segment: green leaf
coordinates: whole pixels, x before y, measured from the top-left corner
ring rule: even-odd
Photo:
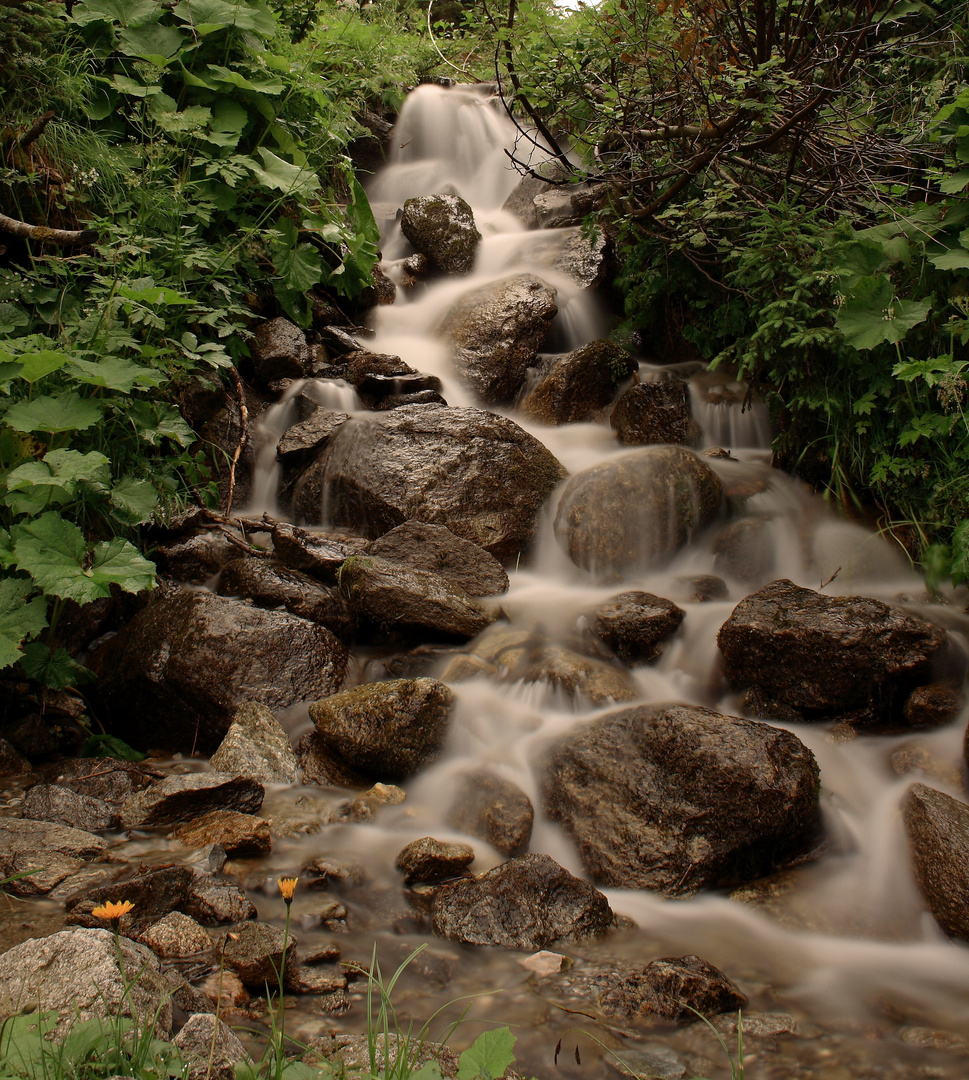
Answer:
[[[86,482],[107,486],[110,482],[110,466],[108,458],[96,451],[86,453],[64,449],[50,451],[42,461],[27,462],[11,471],[6,478],[7,494],[2,501],[18,514],[28,513],[37,514],[50,507],[72,501],[76,497],[79,483]]]
[[[108,356],[99,361],[71,360],[71,372],[78,381],[86,384],[129,393],[136,387],[140,388],[157,387],[163,385],[168,379],[163,373],[120,357]]]
[[[945,177],[939,184],[940,191],[946,194],[958,194],[964,191],[969,184],[969,170],[961,170]]]
[[[7,335],[15,333],[18,329],[29,324],[29,315],[19,305],[5,301],[0,303],[0,333]]]
[[[114,75],[109,82],[114,89],[133,97],[143,97],[163,93],[160,85],[146,85],[136,80],[120,75]]]
[[[21,665],[29,678],[50,689],[57,690],[92,682],[96,677],[92,671],[73,659],[65,649],[59,648],[52,651],[48,645],[42,642],[32,642],[24,647],[21,659]]]
[[[18,354],[14,359],[22,365],[18,376],[31,384],[38,381],[47,375],[62,368],[71,359],[66,353],[49,350],[42,350],[37,352]]]
[[[128,416],[136,428],[141,439],[150,445],[157,446],[165,439],[169,439],[184,447],[192,445],[198,437],[183,419],[176,409],[168,405],[158,405],[145,401],[133,401],[129,404]]]
[[[120,286],[117,291],[118,295],[125,299],[156,305],[167,306],[181,306],[192,305],[196,301],[173,289],[155,285],[153,279],[146,278],[126,286]]]
[[[931,300],[909,301],[896,299],[892,284],[885,274],[874,277],[863,277],[857,282],[853,295],[844,301],[835,324],[850,345],[859,350],[871,349],[884,342],[896,343],[902,340],[910,329],[925,320],[931,307]]]
[[[125,524],[133,526],[145,523],[150,520],[158,502],[158,491],[150,482],[128,476],[121,479],[112,488],[110,498],[116,517]]]
[[[18,567],[31,575],[39,588],[49,595],[85,602],[96,597],[89,594],[88,582],[83,573],[83,567],[87,554],[85,539],[79,528],[60,516],[56,511],[50,511],[35,519],[13,527],[11,531],[15,559]]]
[[[155,23],[151,23],[137,27],[128,27],[120,32],[119,41],[128,55],[147,60],[157,67],[165,67],[180,51],[190,38],[178,28]]]
[[[110,541],[100,543],[95,546],[91,566],[87,572],[92,583],[98,590],[97,595],[111,596],[110,585],[116,585],[128,592],[135,592],[153,587],[156,573],[154,564],[142,556],[132,544],[120,538],[115,538]]]
[[[207,69],[213,82],[229,85],[256,93],[274,96],[280,94],[285,89],[285,85],[281,79],[268,75],[253,75],[251,79],[247,78],[239,72],[220,65],[208,64]]]
[[[0,668],[5,668],[21,659],[20,645],[25,638],[39,634],[47,625],[47,602],[41,597],[27,598],[34,590],[33,584],[23,579],[7,577],[0,581]]]
[[[276,272],[285,288],[302,293],[307,291],[323,279],[323,269],[319,251],[313,245],[306,243],[297,243],[298,231],[292,220],[283,217],[276,227],[281,239],[272,244],[272,257]]]
[[[489,1080],[503,1076],[505,1072],[515,1059],[513,1051],[516,1039],[508,1027],[504,1027],[482,1032],[472,1045],[460,1055],[458,1070],[458,1080],[475,1080],[479,1077]]]
[[[80,754],[84,757],[111,757],[134,762],[139,762],[145,760],[145,754],[135,750],[120,738],[106,734],[94,734],[85,739],[81,746]]]
[[[937,268],[943,270],[969,269],[969,251],[964,247],[954,247],[940,254],[928,256],[929,261]]]
[[[300,194],[310,196],[320,188],[320,180],[311,168],[291,164],[280,158],[264,147],[260,147],[258,151],[263,160],[265,168],[260,168],[253,160],[248,163],[251,170],[265,187],[290,195]]]
[[[49,395],[12,405],[3,417],[6,423],[16,431],[53,433],[85,430],[91,427],[101,419],[102,411],[100,403],[89,399],[82,399],[77,393],[67,392],[57,395]]]
[[[124,26],[132,27],[141,25],[154,17],[158,18],[159,6],[156,0],[84,0],[74,6],[72,13],[73,21],[82,26],[98,21],[111,23],[116,22]]]

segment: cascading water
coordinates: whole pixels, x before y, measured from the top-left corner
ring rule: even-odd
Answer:
[[[645,891],[609,890],[611,906],[641,928],[580,948],[583,956],[648,961],[658,956],[697,953],[744,985],[753,1011],[794,1014],[798,1034],[785,1042],[774,1066],[765,1054],[749,1075],[761,1077],[963,1076],[965,1057],[930,1056],[910,1031],[937,1026],[969,1036],[969,952],[947,941],[925,910],[913,880],[898,804],[913,775],[895,772],[896,752],[913,742],[912,734],[846,737],[823,726],[789,725],[820,762],[828,852],[788,873],[764,904],[754,905],[712,894],[673,901]],[[725,483],[749,489],[744,520],[757,533],[761,558],[741,571],[702,535],[662,568],[627,573],[621,585],[671,598],[688,613],[659,661],[632,669],[643,702],[682,701],[737,715],[740,706],[720,680],[716,633],[740,598],[781,576],[829,595],[864,595],[916,604],[923,587],[902,558],[870,530],[832,518],[821,501],[762,461],[769,437],[761,409],[743,414],[740,402],[710,395],[710,384],[694,384],[695,415],[707,441],[733,451],[733,458],[710,461]],[[501,206],[519,179],[505,151],[514,146],[517,132],[482,89],[421,87],[409,97],[396,128],[392,161],[370,186],[375,211],[388,222],[384,248],[389,270],[410,252],[393,219],[406,197],[455,191],[470,203],[484,238],[471,274],[435,281],[375,312],[373,348],[439,377],[450,405],[475,405],[472,395],[455,377],[447,347],[435,337],[435,328],[457,298],[493,279],[529,269],[559,290],[558,303],[570,315],[556,331],[563,348],[575,348],[602,332],[595,301],[550,265],[571,231],[527,232]],[[394,856],[408,841],[425,835],[467,841],[443,821],[462,775],[484,763],[543,805],[532,765],[550,739],[606,711],[589,700],[513,676],[502,680],[486,676],[453,684],[459,700],[446,758],[408,783],[405,804],[383,810],[377,823],[327,831],[327,856],[366,859],[391,890],[399,887],[392,868]],[[504,994],[475,1001],[473,1014],[516,1025],[525,1074],[549,1075],[553,1047],[562,1034],[581,1026],[615,1042],[616,1030],[597,1026],[582,1004],[549,1002],[512,956],[500,949],[463,950],[436,940],[429,948],[452,970],[443,998],[503,986]],[[511,574],[511,589],[499,602],[511,626],[553,643],[575,633],[582,614],[618,591],[572,563],[555,535],[551,505],[531,559]],[[573,473],[627,453],[606,424],[585,423],[545,428],[513,416]],[[927,769],[914,777],[959,797],[960,748],[965,715],[947,727],[916,735]],[[711,1058],[710,1075],[724,1075],[713,1040],[697,1027],[624,1048],[673,1046],[680,1054]],[[570,840],[538,810],[530,850],[547,853],[578,875],[582,869]],[[438,1005],[431,977],[410,987],[406,1010],[413,1016],[430,1015]],[[583,1065],[559,1062],[559,1070],[577,1076],[607,1075],[606,1060],[587,1038]],[[694,599],[696,579],[713,573],[725,579],[729,594],[704,602]],[[312,836],[290,840],[290,863],[320,854],[320,839]],[[503,860],[486,845],[473,840],[478,873]],[[951,607],[940,616],[956,635],[966,636],[966,620]],[[361,913],[356,925],[372,935],[383,928]],[[404,934],[407,947],[423,943],[423,937]],[[386,919],[407,922],[393,905]]]

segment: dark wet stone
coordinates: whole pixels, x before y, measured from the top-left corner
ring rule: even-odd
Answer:
[[[410,842],[398,854],[395,860],[395,868],[403,874],[405,885],[417,882],[435,882],[461,876],[474,859],[474,850],[466,844],[441,842],[431,837],[423,837]]]
[[[554,269],[570,278],[575,284],[584,289],[594,289],[603,284],[607,273],[607,261],[606,257],[607,235],[600,225],[589,231],[577,228],[561,247],[552,264]]]
[[[205,926],[212,926],[237,923],[254,918],[256,914],[256,908],[243,889],[233,882],[203,878],[195,883],[184,904],[183,911]]]
[[[600,705],[632,701],[641,697],[641,689],[625,669],[606,662],[588,657],[557,645],[541,645],[527,651],[520,662],[504,676],[504,681],[530,683],[542,682],[565,695],[572,702],[585,700]]]
[[[917,783],[910,786],[903,801],[902,810],[915,876],[926,903],[940,927],[947,935],[958,940],[969,942],[969,805],[926,785]]]
[[[322,1058],[339,1075],[350,1076],[365,1075],[373,1069],[381,1076],[399,1075],[403,1063],[401,1059],[406,1058],[408,1071],[419,1070],[430,1063],[436,1063],[444,1080],[452,1080],[457,1076],[458,1058],[449,1048],[441,1044],[425,1041],[416,1046],[414,1039],[392,1030],[385,1039],[381,1037],[374,1048],[367,1035],[338,1034],[321,1036],[310,1040],[302,1060],[316,1066]]]
[[[137,763],[114,758],[73,758],[41,766],[38,772],[42,782],[67,788],[79,794],[103,801],[117,808],[131,795],[153,785],[162,776],[145,763]]]
[[[696,534],[715,519],[720,509],[723,488],[716,474],[692,452],[677,446],[654,446],[615,457],[573,476],[564,487],[555,520],[555,531],[559,542],[579,567],[611,577],[630,570],[653,569],[665,563]]]
[[[287,962],[287,967],[284,979],[284,987],[287,992],[316,995],[342,993],[347,989],[347,976],[340,971],[326,970],[305,964],[299,954],[294,954],[292,963]]]
[[[443,748],[455,699],[453,692],[444,684],[428,677],[412,680],[396,680],[359,686],[313,703],[308,708],[320,738],[354,768],[378,779],[403,779],[437,758]]]
[[[400,222],[402,232],[418,252],[424,255],[437,268],[446,274],[466,274],[472,269],[481,235],[475,226],[472,209],[465,200],[456,195],[430,195],[406,200],[404,204]]]
[[[519,402],[519,407],[524,414],[542,423],[551,425],[572,423],[590,420],[612,400],[619,386],[636,367],[625,349],[607,340],[597,340],[572,352],[551,358],[540,366],[538,376]]]
[[[32,765],[12,744],[5,739],[0,739],[0,777],[23,775],[32,771]]]
[[[358,537],[325,535],[299,528],[285,522],[274,522],[271,532],[275,554],[279,560],[287,566],[296,570],[303,570],[314,577],[336,585],[338,572],[344,561],[351,556],[365,554],[369,549],[368,541]]]
[[[152,787],[127,798],[121,809],[122,826],[129,829],[158,828],[195,820],[202,815],[215,810],[235,810],[242,813],[256,813],[261,808],[264,796],[264,786],[250,777],[208,772],[169,776]]]
[[[294,487],[293,506],[303,520],[319,520],[325,491],[330,518],[337,524],[374,539],[410,519],[445,526],[459,536],[476,543],[504,563],[515,559],[531,544],[540,510],[565,471],[543,445],[508,419],[476,409],[423,405],[403,407],[365,418],[357,418],[340,429],[317,460],[303,472]]]
[[[746,1005],[747,998],[732,981],[713,965],[694,955],[667,957],[652,961],[639,971],[620,971],[607,973],[597,987],[596,995],[598,1007],[607,1015],[626,1019],[645,1017],[677,1023],[690,1023],[725,1012],[735,1011]]]
[[[357,620],[371,628],[371,637],[375,631],[393,637],[467,641],[497,619],[496,613],[487,610],[461,588],[439,574],[417,569],[381,558],[368,556],[348,559],[341,570],[340,586]]]
[[[756,878],[806,852],[816,841],[820,825],[818,767],[811,752],[793,735],[784,730],[690,706],[640,707],[606,715],[558,742],[546,756],[543,789],[545,810],[574,839],[584,868],[595,882],[611,887],[651,889],[669,895],[687,895],[703,888],[727,888]]]
[[[255,701],[275,710],[338,690],[344,680],[349,656],[345,646],[324,627],[283,612],[271,611],[201,592],[181,592],[170,598],[162,597],[146,606],[122,631],[95,654],[90,663],[99,672],[98,704],[113,728],[134,744],[194,754],[215,752],[226,732],[236,708],[245,701]]]
[[[283,958],[284,930],[267,923],[252,921],[245,923],[223,938],[220,947],[226,966],[235,971],[245,986],[260,989],[278,986]],[[287,949],[287,971],[292,953],[299,941],[290,934]]]
[[[688,383],[673,376],[661,380],[636,383],[623,394],[612,411],[610,423],[620,442],[629,445],[677,444],[692,447],[699,445],[702,431],[692,418]]]
[[[200,848],[214,844],[219,845],[229,857],[249,856],[268,853],[272,846],[269,821],[259,817],[230,810],[217,810],[210,812],[177,827],[173,834],[174,838],[186,846]]]
[[[306,733],[299,739],[296,749],[297,758],[303,773],[302,778],[304,783],[311,783],[331,787],[342,787],[357,790],[365,789],[371,784],[370,779],[354,769],[337,753],[329,747],[325,740],[315,730]]]
[[[32,786],[25,794],[22,806],[22,817],[38,821],[58,823],[91,832],[104,831],[117,828],[119,821],[118,810],[103,800],[80,794],[65,787],[43,783]]]
[[[134,906],[121,925],[145,927],[184,905],[195,882],[194,874],[189,867],[171,866],[156,868],[142,866],[134,868],[124,880],[116,880],[75,897],[66,904],[69,922],[76,925],[103,927],[107,925],[105,920],[92,914],[92,910],[108,902],[132,902]]]
[[[180,538],[172,542],[153,548],[151,556],[159,568],[180,582],[203,585],[233,559],[239,557],[239,550],[222,533],[206,532]]]
[[[250,348],[254,373],[259,381],[267,383],[280,379],[298,379],[308,375],[312,357],[303,331],[286,319],[279,317],[260,324],[256,327]]]
[[[725,674],[733,687],[750,688],[795,709],[806,719],[845,714],[854,710],[888,719],[901,711],[901,704],[915,686],[929,681],[935,657],[941,658],[946,640],[945,631],[916,616],[866,597],[830,597],[779,579],[741,601],[719,631],[718,644],[724,659]]]
[[[444,526],[415,521],[407,521],[386,533],[370,544],[370,554],[420,570],[437,573],[472,596],[486,596],[502,594],[508,590],[508,577],[500,563],[489,553],[475,543],[457,536]]]
[[[963,707],[965,700],[961,685],[953,680],[917,687],[906,700],[903,709],[903,716],[908,725],[921,728],[942,726],[954,720]]]
[[[524,950],[546,949],[559,942],[578,941],[602,936],[615,925],[615,917],[604,895],[586,882],[570,874],[548,856],[535,854],[513,859],[478,877],[465,878],[442,886],[434,899],[432,913],[433,930],[439,936],[468,944],[495,945]]]
[[[535,171],[542,175],[524,175],[503,204],[502,209],[513,214],[528,229],[538,228],[540,224],[539,211],[535,203],[535,197],[540,194],[559,192],[561,183],[568,180],[569,172],[559,161],[541,163]],[[566,195],[571,190],[572,184],[564,188]]]
[[[663,643],[677,631],[685,616],[685,612],[670,601],[652,594],[640,591],[631,591],[618,594],[596,609],[592,616],[592,628],[597,637],[609,647],[623,663],[631,665],[646,663],[661,655]]]
[[[459,793],[448,814],[448,824],[460,831],[482,839],[506,856],[517,856],[527,848],[531,835],[534,816],[533,806],[525,793],[514,784],[489,772],[479,771],[470,774],[459,781]]]
[[[513,401],[524,384],[527,367],[533,362],[558,310],[555,300],[555,290],[536,277],[520,274],[469,291],[454,304],[437,328],[439,335],[453,347],[456,369],[462,381],[486,404],[499,404]]]
[[[726,599],[729,595],[729,590],[723,579],[715,575],[696,575],[698,576],[676,578],[675,583],[684,591],[686,599],[692,602],[703,603]]]
[[[319,407],[306,419],[287,428],[276,444],[277,459],[288,464],[299,464],[309,460],[314,454],[324,447],[336,430],[351,417],[347,413]]]

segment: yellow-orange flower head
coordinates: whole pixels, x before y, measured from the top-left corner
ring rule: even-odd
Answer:
[[[94,917],[112,920],[119,919],[133,909],[135,905],[132,901],[124,900],[126,901],[114,902],[110,901],[92,909],[91,913]]]
[[[285,902],[289,905],[292,901],[293,897],[298,880],[298,878],[280,878],[277,883],[281,894]]]

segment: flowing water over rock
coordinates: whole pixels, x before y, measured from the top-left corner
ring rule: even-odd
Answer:
[[[571,259],[584,236],[575,225],[535,233],[504,205],[520,181],[507,153],[521,137],[483,88],[420,87],[408,100],[393,136],[392,162],[370,185],[390,278],[408,282],[414,252],[395,220],[408,198],[460,195],[481,235],[470,270],[399,287],[397,303],[374,310],[371,349],[437,378],[445,401],[370,413],[346,384],[298,379],[262,421],[264,445],[246,514],[293,515],[273,532],[278,559],[293,544],[303,567],[351,600],[340,626],[365,618],[368,642],[351,657],[352,682],[383,684],[395,701],[434,694],[433,746],[419,708],[361,705],[361,727],[375,723],[414,759],[391,776],[375,756],[362,777],[336,715],[304,703],[277,713],[303,757],[304,786],[268,785],[261,814],[273,823],[273,853],[227,863],[268,920],[283,916],[273,879],[302,873],[293,916],[302,949],[339,945],[345,959],[368,964],[373,941],[386,972],[423,945],[400,984],[399,1014],[423,1020],[450,999],[472,993],[471,1017],[515,1026],[522,1075],[596,1078],[615,1074],[606,1046],[645,1077],[728,1076],[720,1048],[705,1026],[653,1027],[649,1017],[683,1020],[679,994],[714,1012],[745,1002],[743,1024],[751,1078],[965,1077],[969,1063],[969,951],[941,932],[916,885],[901,808],[913,780],[962,801],[964,716],[957,690],[932,714],[933,688],[960,682],[969,622],[956,604],[931,603],[903,557],[872,531],[832,516],[820,500],[764,462],[770,435],[760,406],[731,383],[644,356],[618,361],[616,399],[632,386],[686,379],[693,408],[680,447],[647,436],[633,408],[621,442],[600,402],[581,421],[546,427],[514,403],[536,374],[564,371],[545,354],[570,354],[603,336],[605,320],[589,287],[596,246]],[[739,603],[763,589],[767,604],[808,589],[824,613],[808,625],[781,619],[804,657],[795,671],[817,701],[839,662],[821,631],[836,623],[838,647],[857,656],[857,670],[813,712],[777,678],[784,641],[750,637],[735,619],[733,651],[717,638]],[[334,526],[374,540],[413,519],[488,550],[509,569],[508,592],[482,587],[473,600],[448,577],[444,547],[436,569],[412,561],[403,571],[389,539],[380,550],[331,537]],[[333,984],[328,995],[304,997],[286,1027],[296,1038],[363,1028],[361,995]],[[435,866],[465,865],[468,844],[484,884],[404,885],[397,855],[428,836]],[[306,397],[333,416],[307,436],[316,458],[282,495],[279,439],[316,416]],[[174,846],[135,833],[114,856],[164,864]],[[904,637],[889,661],[866,651],[878,619]],[[736,1016],[729,1011],[715,1021],[733,1046]],[[236,701],[220,703],[221,738]],[[681,410],[688,398],[679,390],[661,398]],[[569,905],[542,919],[551,895]],[[869,597],[844,611],[830,598]],[[555,950],[563,959],[528,959],[536,949]],[[350,688],[332,700],[368,699]],[[420,590],[439,607],[415,606]]]

